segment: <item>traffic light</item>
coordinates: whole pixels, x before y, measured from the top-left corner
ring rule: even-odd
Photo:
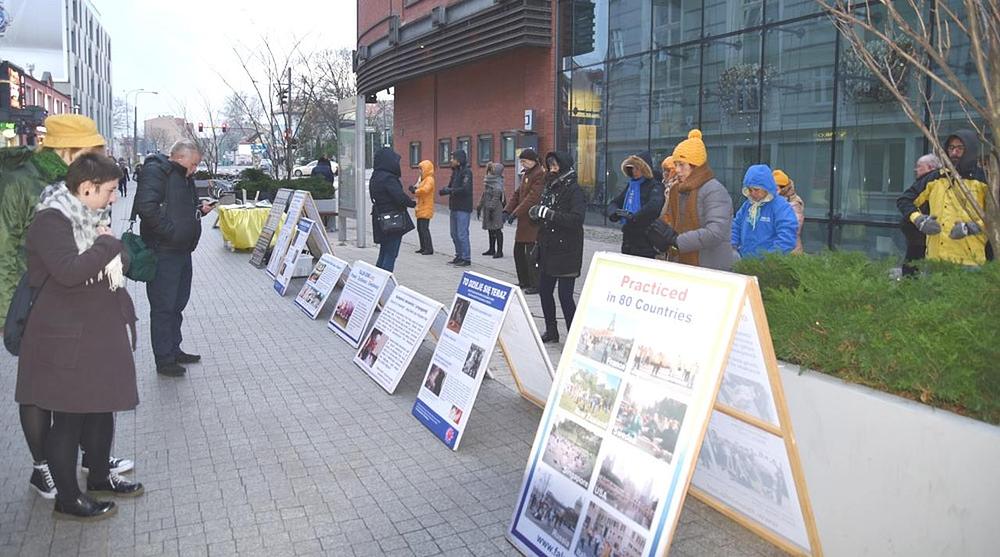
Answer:
[[[221,130],[223,134],[227,133],[228,126],[227,123],[223,123],[221,127]]]
[[[203,123],[199,122],[198,125],[198,132],[200,133],[204,131],[204,128]]]
[[[279,105],[283,105],[287,104],[288,100],[288,91],[285,89],[278,89],[278,95]]]

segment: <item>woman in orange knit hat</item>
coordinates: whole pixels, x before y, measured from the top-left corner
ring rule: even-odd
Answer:
[[[798,222],[796,246],[791,253],[795,254],[799,254],[803,253],[803,247],[801,237],[804,221],[804,202],[801,197],[797,195],[794,183],[786,173],[779,169],[773,170],[773,176],[778,187],[779,194],[787,200],[791,206],[796,216]]]
[[[722,270],[730,270],[733,262],[733,252],[730,245],[733,209],[732,200],[724,186],[717,180],[708,164],[707,152],[700,130],[694,129],[689,132],[688,138],[676,145],[672,155],[675,179],[668,196],[660,219],[649,228],[648,234],[655,247],[667,260],[698,266]]]

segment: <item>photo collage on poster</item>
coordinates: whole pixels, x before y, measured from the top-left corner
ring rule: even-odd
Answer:
[[[586,557],[642,555],[649,541],[661,498],[669,489],[671,468],[693,388],[703,363],[696,357],[681,328],[665,327],[653,320],[635,319],[615,310],[594,308],[579,317],[585,320],[577,340],[569,372],[560,385],[555,409],[522,516],[537,529],[533,543],[553,550],[549,553]]]

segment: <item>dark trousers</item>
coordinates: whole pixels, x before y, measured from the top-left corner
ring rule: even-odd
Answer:
[[[539,276],[539,294],[547,330],[555,331],[557,325],[555,301],[553,295],[555,289],[558,282],[558,295],[564,318],[566,322],[567,330],[570,328],[576,309],[574,298],[575,277],[552,277],[542,272]]]
[[[157,268],[155,278],[147,284],[147,295],[150,306],[150,331],[154,355],[157,365],[175,362],[182,340],[181,328],[183,319],[183,312],[190,298],[192,275],[192,261],[190,252],[179,252],[157,251]]]
[[[393,235],[382,238],[380,243],[379,252],[376,267],[393,273],[396,258],[397,259],[401,244],[402,235]]]
[[[114,429],[112,412],[84,414],[53,412],[53,424],[46,440],[46,452],[49,468],[56,486],[58,500],[69,503],[79,497],[81,493],[77,479],[77,468],[78,448],[81,444],[88,455],[89,477],[95,484],[109,477],[109,460]]]
[[[417,229],[420,247],[420,250],[426,254],[431,254],[434,252],[432,238],[429,229],[429,225],[430,219],[418,218],[417,221]]]
[[[538,288],[538,274],[535,262],[528,254],[535,243],[519,242],[515,242],[513,251],[514,259],[518,280],[518,284],[523,288]]]

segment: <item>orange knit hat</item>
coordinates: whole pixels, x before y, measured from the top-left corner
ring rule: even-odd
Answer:
[[[700,130],[696,129],[692,129],[689,133],[687,139],[679,143],[675,148],[673,152],[673,158],[674,162],[685,162],[693,166],[703,166],[707,161],[707,151],[705,145],[702,140],[702,134]]]
[[[783,171],[779,169],[775,169],[772,174],[774,179],[776,183],[779,187],[783,187],[789,185],[791,181],[789,177]]]

